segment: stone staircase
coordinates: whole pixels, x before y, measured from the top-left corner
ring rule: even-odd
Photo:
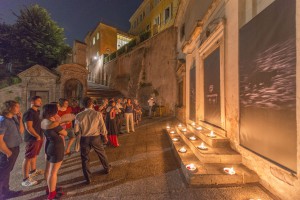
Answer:
[[[198,131],[199,125],[193,125],[189,124],[178,127],[179,122],[173,122],[169,125],[171,129],[166,129],[176,157],[180,163],[182,171],[187,181],[191,185],[203,186],[220,185],[236,185],[259,182],[259,178],[257,174],[242,164],[242,156],[231,148],[229,139],[217,133],[212,134],[215,136],[210,137],[211,131],[203,127]],[[231,175],[225,172],[223,168],[234,168],[235,174]],[[188,170],[186,166],[193,163],[196,167],[196,171]],[[186,150],[185,154],[179,151],[183,146]],[[202,149],[198,148],[202,144],[208,149]],[[178,139],[178,141],[174,141],[175,138]]]
[[[119,97],[124,96],[119,91],[112,89],[109,88],[109,87],[102,85],[90,82],[88,82],[87,96],[97,99],[100,98],[106,98]]]

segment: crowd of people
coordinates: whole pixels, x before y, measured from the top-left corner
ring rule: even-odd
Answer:
[[[74,152],[80,152],[82,164],[82,171],[87,184],[92,183],[92,178],[89,163],[89,154],[92,148],[96,154],[97,154],[106,174],[110,173],[111,169],[104,148],[107,144],[113,147],[119,147],[118,136],[120,134],[135,132],[135,126],[139,124],[142,119],[142,109],[138,101],[125,98],[118,98],[104,99],[96,101],[89,97],[83,97],[81,107],[78,100],[59,99],[59,102],[52,102],[42,106],[42,97],[35,96],[30,99],[31,107],[22,115],[19,103],[12,100],[4,102],[1,108],[0,119],[0,200],[21,195],[22,191],[16,191],[10,190],[9,186],[10,174],[13,169],[20,152],[20,145],[24,139],[25,144],[24,155],[25,153],[22,169],[23,179],[20,185],[27,187],[37,185],[36,176],[43,175],[47,185],[45,191],[49,199],[54,199],[59,198],[64,194],[62,188],[57,187],[57,175],[65,156],[69,156]],[[37,159],[43,146],[45,150],[45,170],[37,169]],[[125,131],[122,130],[122,126],[126,126]]]

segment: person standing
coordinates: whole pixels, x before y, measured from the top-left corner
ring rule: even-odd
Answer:
[[[149,112],[149,117],[151,118],[152,117],[152,113],[153,107],[155,103],[154,98],[152,97],[148,100]]]
[[[36,168],[37,157],[39,154],[43,144],[43,133],[41,127],[41,121],[39,108],[41,107],[42,103],[42,98],[39,96],[35,96],[31,98],[31,107],[24,113],[23,118],[23,122],[25,126],[24,139],[26,143],[25,152],[25,157],[23,163],[22,169],[23,173],[23,177],[22,186],[26,187],[31,186],[38,184],[38,182],[32,179],[33,177],[44,174],[44,171]]]
[[[111,168],[108,162],[107,158],[100,135],[103,135],[104,141],[106,144],[108,141],[107,132],[102,115],[101,113],[94,110],[93,107],[93,99],[89,97],[85,97],[83,100],[83,104],[85,108],[85,110],[81,112],[76,116],[75,121],[75,130],[76,134],[80,134],[81,136],[80,144],[80,148],[82,164],[82,170],[87,184],[90,184],[92,181],[91,173],[89,163],[89,154],[92,147],[97,155],[104,168],[104,172],[107,174],[110,172]]]
[[[10,190],[9,186],[10,174],[13,169],[18,156],[20,151],[19,145],[22,143],[22,139],[21,135],[24,131],[24,127],[22,121],[22,115],[20,112],[20,105],[15,101],[10,100],[3,103],[1,110],[0,123],[0,199],[4,199],[16,197],[22,193],[22,191],[14,191]]]
[[[142,109],[137,99],[135,99],[134,102],[134,121],[136,125],[138,125],[142,118]]]
[[[108,138],[111,145],[115,147],[119,147],[119,145],[117,137],[118,129],[117,131],[116,117],[116,113],[115,102],[112,100],[111,100],[106,110],[106,125],[108,133]]]
[[[130,133],[129,124],[131,125],[131,131],[134,132],[135,132],[134,126],[133,115],[134,108],[130,98],[129,99],[128,97],[127,102],[124,108],[125,112],[125,116],[126,126],[127,133]]]
[[[43,111],[42,115],[43,117],[42,126],[46,140],[45,148],[46,158],[46,163],[45,178],[48,187],[46,191],[49,200],[52,199],[61,197],[64,193],[57,191],[56,185],[57,183],[57,175],[58,171],[61,166],[64,156],[64,144],[62,136],[67,136],[67,131],[63,129],[57,121],[55,116],[57,115],[58,109],[55,104],[47,104],[43,106]]]
[[[121,130],[123,122],[123,114],[124,110],[122,105],[121,102],[121,98],[119,98],[117,99],[116,108],[116,117],[117,125],[118,133],[121,134],[122,134]]]
[[[65,153],[65,155],[69,155],[71,154],[71,150],[72,145],[75,141],[76,138],[75,137],[74,131],[72,127],[72,121],[68,121],[64,123],[65,127],[65,131],[66,130],[68,134],[69,141],[66,148]],[[70,106],[69,108],[69,101],[66,99],[60,99],[59,101],[60,107],[58,111],[58,115],[61,117],[68,114],[72,114],[72,110]]]

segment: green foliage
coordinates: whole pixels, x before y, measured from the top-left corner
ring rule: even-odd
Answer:
[[[0,46],[6,49],[0,48],[0,56],[4,61],[4,63],[13,62],[17,62],[24,66],[28,67],[36,64],[40,64],[50,68],[59,65],[62,61],[66,59],[67,55],[71,50],[69,46],[65,44],[64,29],[59,27],[51,18],[47,10],[37,5],[35,5],[28,8],[26,7],[20,10],[20,15],[16,15],[17,19],[16,23],[12,25],[0,24]]]
[[[151,37],[151,33],[152,32],[148,31],[143,33],[140,35],[140,42],[142,42],[150,38]]]
[[[21,83],[21,79],[19,77],[15,76],[10,76],[12,77],[7,77],[1,80],[0,83],[0,89],[16,84]]]

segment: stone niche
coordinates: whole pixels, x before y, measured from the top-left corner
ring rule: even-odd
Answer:
[[[88,71],[82,65],[76,64],[63,64],[65,65],[60,65],[56,70],[60,77],[58,84],[57,96],[61,98],[74,99],[80,99],[85,96],[85,95],[87,91],[87,81]]]

